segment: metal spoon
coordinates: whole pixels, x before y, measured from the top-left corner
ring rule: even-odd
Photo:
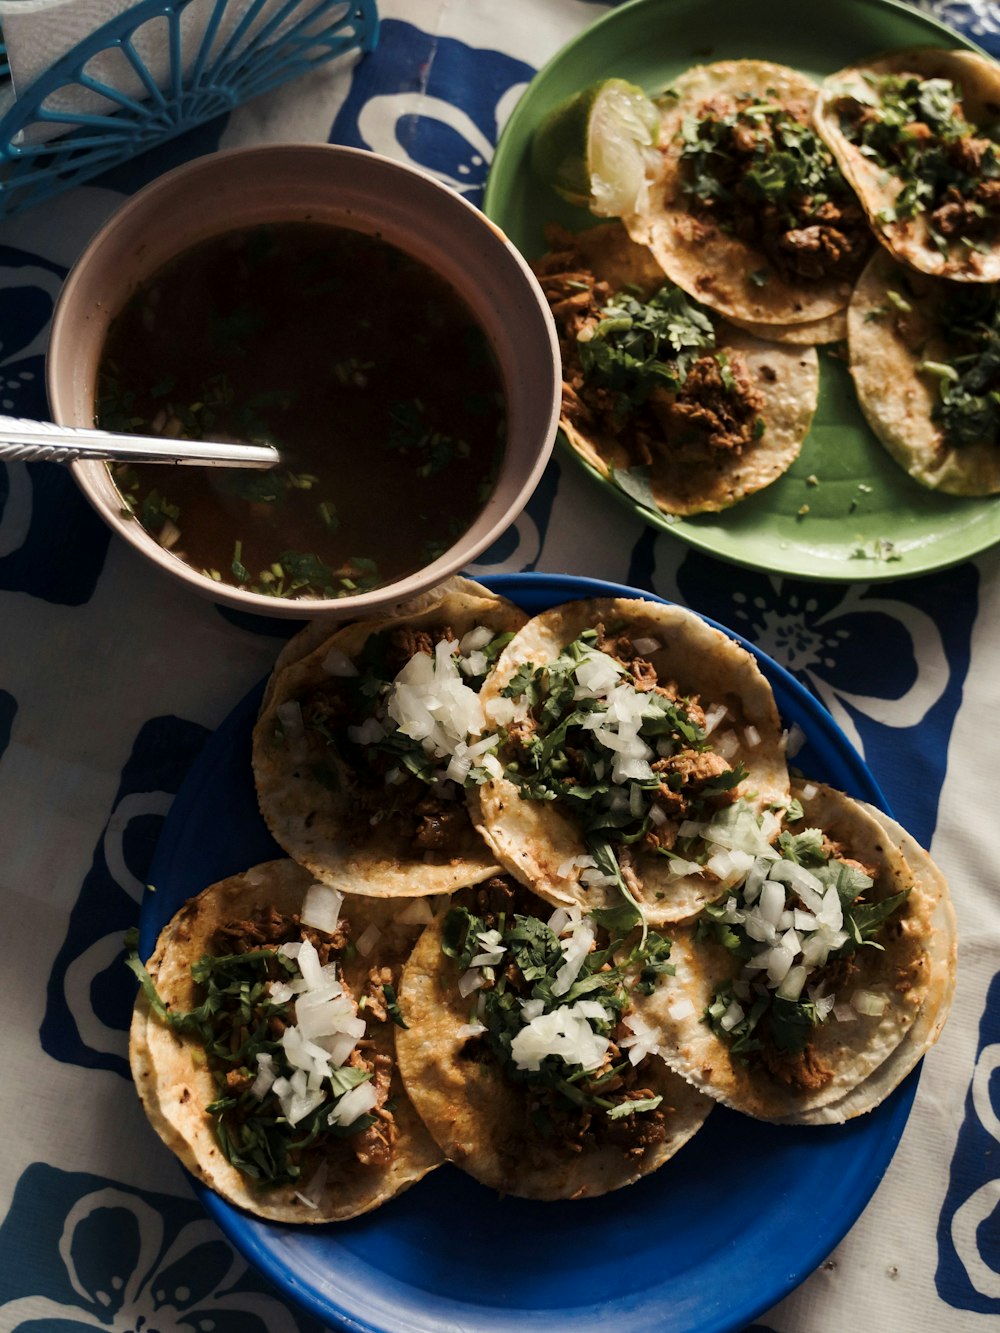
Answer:
[[[102,460],[262,468],[271,468],[281,460],[279,452],[274,446],[235,442],[216,442],[174,439],[115,433],[94,429],[66,427],[46,422],[0,416],[0,461],[48,461],[65,464],[80,460]]]

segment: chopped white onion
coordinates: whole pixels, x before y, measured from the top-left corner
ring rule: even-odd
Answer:
[[[733,1000],[719,1021],[724,1031],[729,1032],[745,1019],[745,1012],[741,1005],[735,1000]]]
[[[802,964],[791,966],[775,992],[781,998],[792,1001],[797,1001],[800,997],[807,975],[808,969]]]
[[[343,893],[324,883],[314,883],[307,890],[300,913],[300,920],[303,925],[322,931],[331,936],[336,932],[343,900]]]
[[[331,647],[324,656],[322,663],[322,670],[331,677],[344,678],[357,677],[359,673],[357,667],[339,648]]]
[[[533,1018],[511,1041],[511,1053],[517,1068],[536,1071],[547,1056],[558,1056],[570,1065],[579,1065],[586,1070],[596,1069],[602,1064],[608,1049],[608,1038],[595,1033],[584,1015],[578,1011],[578,1005],[563,1006]]]
[[[564,957],[564,961],[557,971],[552,987],[552,994],[558,996],[567,994],[580,972],[596,937],[595,927],[589,918],[582,918],[575,926],[569,938],[561,941]]]
[[[344,1093],[338,1100],[335,1106],[328,1116],[328,1123],[332,1125],[349,1126],[362,1116],[371,1111],[377,1105],[377,1091],[370,1080],[360,1084]]]
[[[354,943],[358,952],[363,958],[368,958],[383,933],[374,923],[370,923]]]
[[[250,1088],[251,1094],[260,1101],[272,1087],[276,1078],[273,1056],[265,1052],[259,1052],[256,1057],[258,1068],[258,1072],[254,1081]]]
[[[887,997],[882,994],[858,988],[854,991],[851,997],[851,1005],[858,1013],[867,1016],[879,1016],[884,1012],[887,1002]]]
[[[415,898],[398,914],[397,920],[402,924],[426,924],[433,920],[433,912],[428,898]]]
[[[483,985],[485,979],[480,968],[470,968],[459,978],[458,987],[460,995],[465,998]]]
[[[479,1035],[487,1030],[485,1026],[482,1022],[478,1021],[462,1025],[456,1030],[455,1036],[460,1039],[465,1039]]]
[[[287,700],[278,705],[275,712],[281,727],[282,735],[294,762],[301,762],[307,754],[307,742],[301,707],[297,701]]]

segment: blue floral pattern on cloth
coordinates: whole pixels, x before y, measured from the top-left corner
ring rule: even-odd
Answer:
[[[1000,55],[1000,12],[994,0],[915,0],[915,7],[926,12],[977,43],[995,55]]]
[[[678,586],[689,605],[748,638],[804,683],[823,703],[875,772],[892,772],[895,781],[887,795],[898,819],[925,845],[929,845],[936,824],[938,800],[945,774],[949,741],[969,664],[971,632],[977,608],[978,572],[971,563],[943,573],[887,585],[830,585],[806,583],[732,568],[693,552],[687,556],[678,574]],[[904,746],[913,761],[903,766],[888,760]],[[914,646],[919,640],[922,646],[919,658]]]
[[[976,1063],[965,1107],[965,1114],[951,1167],[949,1186],[938,1223],[938,1266],[935,1278],[938,1294],[951,1306],[988,1315],[1000,1315],[1000,1165],[996,1153],[1000,1140],[1000,972],[991,982],[981,1020]]]
[[[331,141],[398,157],[401,148],[410,164],[427,170],[477,204],[480,200],[501,123],[536,70],[496,50],[474,48],[453,39],[439,37],[397,20],[385,20],[380,27],[379,59],[360,63],[348,96],[332,128]],[[387,71],[391,76],[391,92],[381,80]]]
[[[196,1201],[142,1191],[88,1174],[64,1172],[43,1163],[33,1163],[22,1174],[0,1233],[0,1326],[8,1333],[62,1333],[83,1328],[102,1328],[121,1333],[321,1333],[317,1321],[285,1305],[230,1247]]]
[[[54,603],[77,606],[91,598],[102,567],[110,534],[78,490],[68,469],[48,463],[0,465],[0,590],[22,591]],[[53,306],[67,270],[39,256],[0,245],[0,386],[0,413],[41,420],[47,416],[44,374],[44,353]]]
[[[173,717],[151,719],[141,730],[122,774],[113,812],[94,854],[93,863],[69,918],[67,935],[49,977],[46,1011],[40,1030],[41,1046],[53,1059],[94,1068],[109,1069],[129,1078],[124,1051],[136,986],[123,961],[123,935],[137,921],[152,854],[171,800],[208,733],[201,726]]]

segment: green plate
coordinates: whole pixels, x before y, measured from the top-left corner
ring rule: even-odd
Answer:
[[[924,573],[964,560],[1000,540],[1000,500],[950,497],[923,489],[897,467],[870,432],[857,405],[845,364],[820,348],[821,390],[817,415],[797,461],[779,481],[722,514],[679,519],[650,511],[625,495],[570,450],[603,487],[650,524],[665,529],[691,545],[729,561],[778,574],[837,581],[874,581]],[[804,0],[634,0],[596,21],[562,49],[537,75],[515,108],[498,145],[485,193],[484,210],[530,259],[544,252],[543,226],[552,220],[577,230],[598,220],[564,203],[531,173],[529,158],[533,132],[553,105],[602,77],[625,77],[655,94],[690,65],[728,58],[768,58],[820,78],[858,59],[889,49],[918,45],[979,48],[927,16],[893,0],[824,0],[819,6]]]

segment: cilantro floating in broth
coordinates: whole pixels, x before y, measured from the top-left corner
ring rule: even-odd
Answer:
[[[154,490],[148,493],[142,502],[138,515],[143,526],[152,532],[157,532],[169,521],[176,523],[180,517],[180,508],[166,500],[158,491]]]
[[[454,461],[466,459],[470,456],[470,447],[466,440],[451,436],[429,425],[425,405],[419,398],[390,404],[389,412],[391,425],[385,448],[414,460],[417,475],[425,478],[437,476]]]
[[[276,445],[283,460],[273,471],[181,469],[165,484],[162,469],[140,464],[122,487],[123,507],[163,528],[166,502],[185,513],[182,558],[208,577],[272,597],[336,598],[380,586],[417,570],[466,531],[492,493],[507,432],[503,383],[487,341],[454,290],[419,262],[376,237],[317,223],[282,223],[211,238],[177,257],[148,279],[112,324],[98,376],[96,425],[181,439],[232,439]],[[416,331],[420,336],[389,336],[399,328]]]

